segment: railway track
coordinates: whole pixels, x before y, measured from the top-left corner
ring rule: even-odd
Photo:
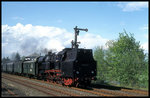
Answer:
[[[92,88],[92,90],[78,88],[72,87],[70,88],[82,91],[87,92],[101,96],[126,96],[130,97],[137,96],[148,96],[148,91],[133,90],[122,89],[121,91],[115,91],[103,89]]]
[[[114,95],[109,95],[111,94],[107,95],[100,92],[96,92],[84,89],[77,88],[73,87],[67,87],[78,91],[80,91],[93,94],[99,96],[112,96]],[[53,88],[49,88],[52,90],[57,92],[64,93],[69,96],[81,96],[83,95],[78,95],[66,92],[61,90],[62,91],[57,90]],[[65,87],[63,86],[62,85],[50,82],[42,81],[41,80],[31,79],[32,80],[45,83],[59,86],[60,87]],[[28,83],[31,84],[32,84],[36,86],[40,86],[46,88],[48,87],[42,85],[42,86],[38,84],[32,83]],[[10,79],[11,77],[12,79],[12,76],[9,76]],[[8,76],[7,76],[3,75],[6,77],[8,77]],[[22,78],[26,78],[26,79],[28,78],[24,77]],[[19,80],[17,81],[21,81],[23,80]],[[21,77],[19,76],[18,76],[16,77]],[[26,83],[27,83],[27,82],[26,81]]]
[[[8,90],[6,91],[12,96],[16,97],[18,95],[16,94],[5,86],[3,85],[2,84],[2,89]]]
[[[108,93],[106,94],[111,94],[117,96],[132,96],[134,95],[123,93],[125,92],[120,92],[107,90],[101,89],[93,88],[94,91]]]
[[[105,94],[100,92],[96,92],[92,90],[83,89],[81,88],[71,87],[65,86],[66,88],[70,88],[75,90],[89,93],[100,96],[115,96],[111,94]],[[65,87],[60,84],[58,84],[50,82],[46,82],[46,83],[59,86],[60,87]],[[43,82],[45,82],[44,80]]]
[[[136,95],[125,93],[125,91],[126,89],[122,90],[123,92],[112,91],[104,89],[91,88],[93,89],[91,90],[85,89],[73,87],[69,87],[67,88],[75,89],[76,90],[85,92],[94,94],[100,96],[134,96]],[[56,85],[62,87],[62,85],[50,82],[46,82],[49,84]],[[135,91],[130,90],[131,93],[137,93],[139,92],[133,92]],[[139,93],[141,94],[145,95],[147,94]],[[43,82],[45,82],[44,80]],[[146,92],[145,90],[144,92]],[[126,92],[127,92],[128,91],[126,91]],[[147,93],[148,93],[148,92],[147,91]]]
[[[79,91],[88,93],[93,94],[97,96],[113,96],[111,97],[116,96],[138,96],[140,94],[141,94],[140,96],[148,96],[148,91],[135,90],[123,89],[119,90],[115,90],[111,91],[113,90],[103,89],[99,89],[95,88],[89,89],[85,89],[73,87],[68,87],[66,88],[71,88],[71,89]],[[68,92],[70,93],[60,90],[56,89],[52,88],[54,89],[51,88],[51,90],[61,93],[62,93],[69,96],[82,96],[74,93]],[[63,86],[62,85],[50,82],[38,80],[36,79],[30,79],[32,80],[45,83],[48,84],[50,84],[55,85],[61,87],[65,87]],[[40,86],[46,89],[48,89],[48,88],[44,86]],[[38,84],[32,84],[38,86],[40,85]],[[22,78],[26,78],[28,77],[24,77]],[[19,77],[21,76],[16,76]]]
[[[35,89],[48,95],[56,96],[60,96],[57,94],[50,93],[50,92],[46,90],[50,90],[61,94],[61,95],[74,96],[79,96],[79,95],[68,92],[63,91],[58,89],[53,88],[42,85],[38,84],[40,83],[35,83],[27,81],[22,80],[15,78],[14,78],[10,76],[6,76],[6,75],[3,77],[1,77],[8,80],[13,81],[25,86]],[[44,88],[42,89],[40,89],[36,87]],[[26,85],[29,84],[31,85]]]
[[[86,92],[94,94],[100,96],[108,96],[106,97],[111,96],[115,96],[111,94],[106,93],[108,94],[100,92],[96,92],[93,90],[82,89],[80,88],[70,87],[73,89]]]
[[[26,84],[30,82],[21,81],[17,79],[12,79],[12,76],[11,78],[9,77],[1,77],[3,78],[11,81],[22,85],[28,87],[39,91],[45,94],[53,96],[58,96],[56,95],[51,93],[46,91],[47,90],[40,89],[35,86],[34,88],[32,84],[32,87],[31,84]]]
[[[138,90],[133,90],[135,89],[131,90],[125,89],[121,89],[121,91],[129,92],[133,93],[137,93],[141,94],[146,95],[148,96],[149,92],[148,91]]]
[[[70,88],[81,91],[90,93],[101,96],[130,96],[128,97],[132,96],[130,97],[135,96],[139,96],[137,95],[142,94],[142,96],[148,96],[148,91],[136,90],[121,89],[121,90],[114,91],[106,89],[99,89],[95,88],[91,87],[93,88],[89,87],[93,90],[79,88],[73,87]],[[49,82],[54,85],[62,86],[62,85]],[[130,94],[133,93],[135,94]],[[131,93],[128,93],[129,92]]]
[[[92,88],[92,90],[85,89],[73,87],[71,87],[71,88],[76,90],[90,93],[101,96],[132,96],[130,97],[135,96],[135,94],[142,94],[144,96],[148,96],[148,91],[136,90],[134,90],[122,89],[118,91],[114,91],[105,89],[102,89]],[[55,85],[63,87],[61,86],[63,85],[53,83],[51,82],[47,82],[52,84]],[[134,93],[134,95],[133,94],[125,93],[127,92]],[[120,91],[122,92],[119,92]]]

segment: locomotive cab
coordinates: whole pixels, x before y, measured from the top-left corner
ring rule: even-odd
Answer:
[[[96,62],[93,58],[92,51],[91,49],[85,49],[68,48],[64,49],[62,53],[63,53],[62,56],[62,60],[60,64],[61,66],[62,77],[69,80],[68,81],[68,83],[70,79],[71,82],[69,83],[76,84],[84,84],[88,85],[92,82],[90,81],[96,79]]]

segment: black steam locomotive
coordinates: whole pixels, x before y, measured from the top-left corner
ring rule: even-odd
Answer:
[[[96,62],[93,58],[92,49],[88,49],[78,48],[80,42],[77,42],[77,35],[79,35],[79,30],[88,31],[88,29],[81,29],[76,27],[74,28],[75,32],[75,41],[72,40],[72,48],[66,48],[56,54],[51,52],[48,52],[48,54],[44,56],[34,57],[27,57],[22,61],[11,62],[3,64],[3,71],[6,72],[20,75],[27,76],[31,78],[33,77],[39,79],[43,79],[47,81],[51,81],[53,82],[60,83],[63,85],[74,86],[85,85],[83,86],[90,85],[92,80],[96,80]]]

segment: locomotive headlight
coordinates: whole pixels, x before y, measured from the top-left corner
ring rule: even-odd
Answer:
[[[79,71],[76,71],[76,74],[79,74]]]
[[[92,75],[94,72],[95,71],[91,71]]]

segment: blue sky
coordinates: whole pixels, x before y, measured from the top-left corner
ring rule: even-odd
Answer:
[[[145,49],[148,49],[148,10],[149,10],[148,6],[148,2],[2,2],[2,22],[3,28],[6,24],[8,26],[4,29],[7,29],[15,26],[19,26],[17,24],[23,25],[24,27],[29,24],[33,25],[31,26],[54,27],[64,29],[68,32],[74,32],[73,29],[76,26],[83,28],[88,28],[90,34],[93,34],[93,36],[100,36],[102,39],[113,40],[118,38],[119,32],[123,32],[123,28],[124,29],[128,32],[129,32],[133,33],[136,40],[141,42],[141,46],[142,44]],[[2,40],[2,44],[7,42],[7,45],[9,45],[9,43],[8,38],[6,42],[5,34],[5,36],[3,36],[7,30],[3,29]],[[80,33],[81,37],[88,33]],[[6,46],[6,45],[3,45],[5,48],[1,48],[6,50]],[[13,33],[12,31],[11,34]]]

